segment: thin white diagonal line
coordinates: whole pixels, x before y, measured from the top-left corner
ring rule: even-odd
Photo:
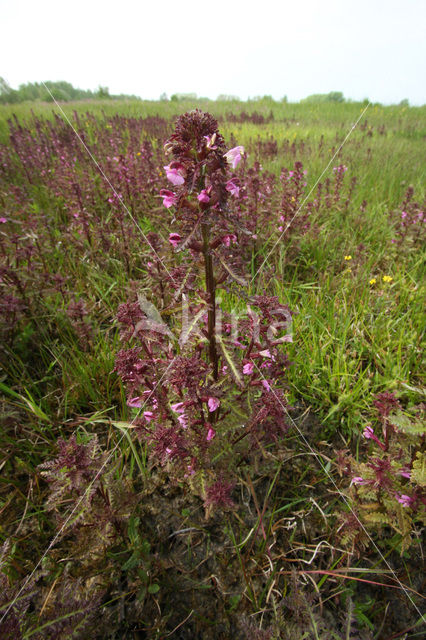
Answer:
[[[29,576],[25,579],[24,583],[20,588],[18,592],[10,603],[2,617],[0,619],[0,625],[10,610],[16,602],[47,554],[52,548],[59,538],[62,532],[82,502],[89,493],[90,489],[98,478],[125,436],[125,433],[123,433],[116,444],[108,455],[104,462],[70,513],[41,556]],[[138,412],[129,425],[129,426],[133,425],[135,421],[141,413],[146,404],[161,382],[176,359],[177,355],[169,364]]]
[[[369,101],[356,121],[352,126],[341,144],[330,160],[327,165],[303,200],[299,207],[280,235],[254,275],[251,280],[251,285],[254,280],[265,264],[270,256],[273,252],[292,223],[301,210],[319,182],[345,144],[363,116],[371,104]]]
[[[46,555],[58,540],[62,532],[90,490],[94,483],[98,478],[125,436],[124,432],[114,447],[105,460],[93,479],[88,486],[85,492],[78,501],[39,559],[37,563],[7,608],[0,620],[0,624],[9,612],[29,582]],[[122,200],[118,196],[117,192],[95,158],[70,121],[66,114],[58,103],[48,87],[44,83],[43,84],[51,96],[54,102],[77,137],[109,186],[142,235],[153,252],[155,253],[171,279],[174,280],[170,273],[142,230],[132,214]],[[169,364],[154,388],[145,401],[137,414],[130,423],[131,426],[140,414],[147,402],[159,385],[178,356],[176,355]]]
[[[116,190],[95,157],[93,155],[89,148],[79,134],[66,114],[44,82],[41,82],[49,93],[56,106],[57,106],[67,123],[72,129],[74,133],[88,154],[91,159],[114,194],[116,196],[117,200],[124,209],[149,246],[150,248],[157,257],[167,273],[176,286],[177,284],[161,258],[158,254],[135,218],[131,212],[120,197]]]
[[[310,451],[317,459],[322,469],[331,481],[337,492],[343,499],[349,509],[354,516],[368,538],[381,558],[393,575],[395,579],[403,590],[422,620],[426,623],[426,618],[420,611],[411,596],[398,577],[396,573],[392,568],[385,557],[382,553],[353,509],[350,504],[344,493],[340,491],[332,476],[328,471],[322,461],[320,454],[314,450],[296,423],[290,415],[286,407],[276,393],[272,385],[271,384],[270,389],[281,406],[286,415],[290,419],[303,441]],[[253,363],[263,379],[267,382],[266,378],[256,363]]]

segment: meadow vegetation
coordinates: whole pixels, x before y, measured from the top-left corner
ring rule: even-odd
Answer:
[[[277,103],[267,98],[255,101],[89,101],[0,105],[1,395],[1,487],[0,634],[2,638],[126,638],[385,639],[422,637],[422,527],[425,523],[424,391],[422,352],[424,324],[424,150],[426,108],[331,102]]]

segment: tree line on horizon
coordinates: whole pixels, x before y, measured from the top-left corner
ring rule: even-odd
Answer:
[[[43,83],[38,82],[21,84],[18,89],[12,89],[5,79],[0,76],[0,104],[14,104],[27,101],[53,102],[55,100],[62,102],[85,100],[104,100],[108,99],[115,100],[122,99],[143,100],[140,96],[124,94],[110,95],[108,87],[99,86],[96,90],[85,90],[74,87],[71,83],[64,81],[47,81]],[[324,94],[313,94],[301,99],[299,103],[349,103],[355,101],[345,98],[341,91],[332,91]],[[192,100],[211,101],[208,97],[200,97],[195,93],[173,93],[169,99],[166,93],[162,93],[159,100],[177,102]],[[280,100],[276,100],[270,95],[251,97],[247,100],[254,102],[274,103],[278,102],[285,103],[289,102],[287,96],[283,96]],[[245,102],[235,95],[221,94],[216,97],[216,102]],[[409,106],[409,101],[405,99],[400,102],[400,106]],[[362,102],[366,104],[371,101],[366,97]]]
[[[99,86],[95,91],[76,88],[70,83],[65,81],[47,81],[43,83],[38,82],[21,84],[17,90],[10,87],[6,80],[0,77],[0,103],[5,104],[13,104],[28,101],[35,101],[52,102],[55,100],[62,102],[81,100],[129,99],[140,100],[139,96],[122,94],[118,95],[110,95],[108,87]]]

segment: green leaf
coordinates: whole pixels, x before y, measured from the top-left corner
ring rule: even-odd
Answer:
[[[132,543],[133,544],[137,543],[139,539],[138,526],[139,526],[140,518],[138,517],[131,516],[129,520],[128,529],[128,531],[129,537]]]
[[[199,321],[206,312],[206,308],[204,305],[201,310],[197,313],[189,325],[181,333],[178,342],[180,347],[182,348],[194,330],[197,325]]]
[[[411,475],[411,481],[414,482],[423,487],[426,486],[426,454],[421,452],[417,452],[416,459],[413,463]]]
[[[127,571],[134,568],[139,565],[140,561],[140,555],[138,551],[134,551],[136,552],[133,552],[130,558],[122,565],[122,569],[123,571]]]
[[[421,435],[425,433],[425,429],[424,425],[421,421],[411,418],[405,414],[401,410],[395,414],[389,416],[389,420],[391,424],[392,424],[405,433],[416,435]]]
[[[152,584],[148,587],[148,592],[151,594],[156,594],[160,590],[160,586],[156,583]]]
[[[221,348],[224,356],[229,366],[235,381],[240,388],[243,388],[244,386],[241,376],[236,365],[233,360],[222,339],[220,336],[216,336],[217,341]]]

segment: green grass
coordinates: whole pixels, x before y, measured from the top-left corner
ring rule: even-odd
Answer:
[[[266,571],[269,549],[281,545],[283,559],[289,549],[306,562],[311,556],[325,519],[324,539],[333,539],[328,520],[341,507],[327,472],[337,480],[334,467],[326,458],[333,456],[330,444],[359,447],[359,435],[372,415],[373,395],[383,391],[394,391],[407,402],[419,403],[423,381],[422,343],[424,327],[424,254],[419,250],[394,248],[393,212],[399,207],[408,186],[415,187],[415,201],[424,202],[425,169],[422,155],[426,130],[426,108],[371,105],[335,159],[331,159],[366,106],[362,104],[280,104],[264,101],[250,103],[98,102],[61,104],[67,116],[88,114],[97,119],[120,114],[131,118],[158,115],[168,120],[197,105],[223,119],[219,126],[227,141],[231,136],[248,148],[272,135],[279,145],[278,157],[260,160],[264,168],[279,175],[280,169],[300,159],[308,172],[308,188],[314,187],[331,160],[331,165],[321,181],[332,175],[333,165],[347,165],[346,182],[356,176],[356,185],[348,209],[333,207],[300,242],[296,250],[285,236],[270,254],[278,236],[276,228],[257,258],[267,263],[249,288],[251,294],[269,292],[297,311],[292,324],[293,343],[287,347],[293,364],[288,373],[289,401],[315,415],[315,434],[306,436],[323,463],[318,465],[297,433],[290,436],[291,457],[275,458],[273,448],[259,455],[260,477],[241,476],[241,490],[253,510],[249,514],[231,515],[217,527],[223,539],[206,542],[206,557],[216,556],[227,586],[224,590],[212,567],[200,579],[189,577],[196,589],[220,593],[225,617],[242,605],[254,612],[275,609],[273,584],[285,594],[291,587],[290,572]],[[57,243],[47,258],[50,272],[67,272],[76,298],[84,294],[93,331],[88,348],[79,341],[66,316],[64,302],[58,292],[46,295],[31,323],[5,349],[0,382],[6,419],[21,424],[16,435],[9,430],[1,441],[10,453],[9,477],[2,479],[1,505],[8,514],[1,535],[4,540],[22,520],[39,519],[35,552],[40,556],[51,536],[50,520],[42,506],[46,491],[38,485],[29,498],[27,479],[34,476],[37,465],[53,457],[58,436],[68,437],[76,430],[83,436],[96,432],[107,451],[114,451],[115,477],[133,482],[146,502],[164,504],[164,476],[148,478],[147,449],[134,440],[123,425],[129,418],[124,390],[113,371],[115,355],[120,348],[115,316],[118,305],[127,299],[133,277],[144,272],[144,264],[135,257],[135,269],[130,279],[122,262],[115,257],[85,255],[78,260]],[[31,123],[31,111],[50,119],[56,108],[50,104],[0,105],[0,141],[8,141],[7,120],[15,113],[20,122]],[[179,486],[170,500],[173,526],[206,528],[193,503],[181,509]],[[59,202],[38,186],[29,188],[32,211],[52,210],[59,224],[63,212]],[[223,118],[230,112],[274,113],[274,121],[268,124],[234,124]],[[16,543],[14,576],[27,572],[26,550],[35,553],[26,537]],[[359,600],[356,606],[357,622],[369,627],[375,603]],[[330,593],[348,603],[356,588],[333,584]],[[152,596],[156,593],[155,571],[162,562],[163,546],[152,561]],[[157,531],[147,510],[144,535],[156,540]],[[137,218],[145,233],[153,227],[147,210]],[[302,551],[304,513],[313,532]],[[237,298],[223,295],[225,309],[239,307]],[[196,614],[200,627],[215,624],[210,618]],[[329,587],[330,578],[319,576],[317,588]],[[296,520],[298,529],[285,529],[286,517]],[[326,558],[332,568],[341,556],[331,554]],[[267,578],[262,582],[252,576],[264,571]],[[229,575],[240,575],[237,587]],[[52,229],[56,243],[60,233]],[[312,507],[313,495],[320,506]],[[355,562],[348,553],[346,563]]]

